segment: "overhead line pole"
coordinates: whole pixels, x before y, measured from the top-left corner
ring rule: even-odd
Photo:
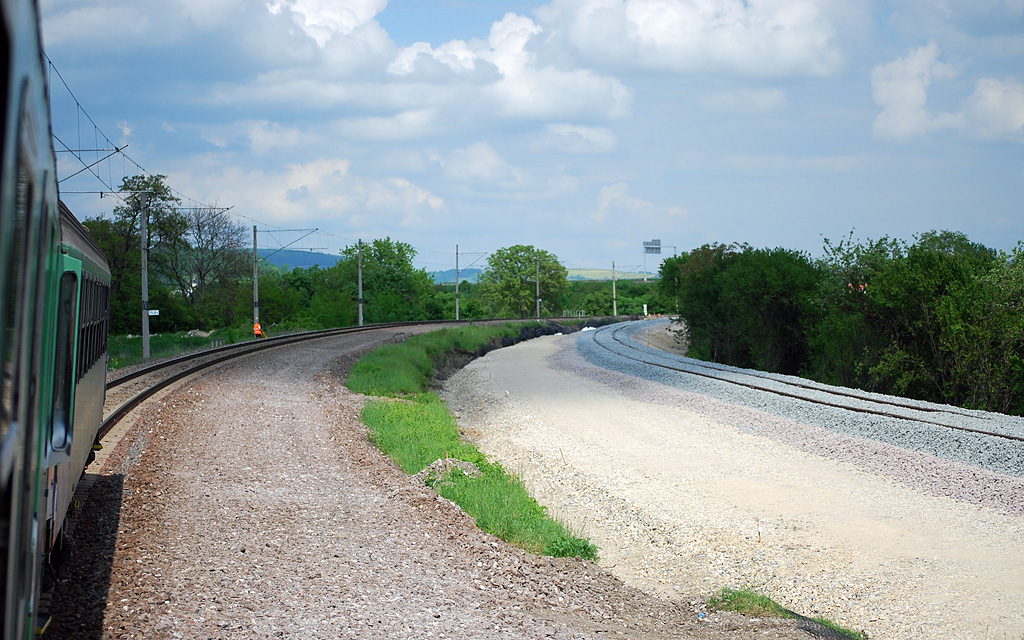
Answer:
[[[457,243],[456,248],[456,273],[455,296],[455,319],[457,322],[460,318],[460,308],[459,303],[460,299],[459,270],[459,247]]]
[[[260,325],[258,285],[258,261],[259,261],[257,236],[258,232],[257,225],[253,225],[253,300],[254,322],[254,333],[256,337],[265,337]],[[297,232],[308,232],[302,236],[281,247],[267,256],[269,257],[318,231],[318,229],[266,230],[265,228],[264,232],[286,232],[290,231]],[[223,211],[229,210],[234,207],[229,207]]]
[[[258,260],[257,237],[257,227],[255,224],[253,227],[253,298],[254,320],[254,329],[259,326],[259,307],[258,284]]]
[[[617,306],[616,283],[616,278],[615,263],[613,260],[612,264],[612,268],[613,308],[613,317],[617,317]]]
[[[540,295],[540,266],[539,257],[539,251],[536,256],[536,317],[539,322],[540,318],[540,304],[541,300]]]
[[[148,226],[148,192],[142,192],[140,196],[142,205],[140,228],[141,242],[142,304],[143,361],[148,361],[151,355],[150,344],[149,305],[148,276],[148,251],[149,247]]]
[[[362,270],[363,264],[362,243],[360,238],[358,241],[358,326],[364,326],[364,312],[363,287]]]

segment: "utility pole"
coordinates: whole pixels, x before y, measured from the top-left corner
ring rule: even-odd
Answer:
[[[615,263],[613,260],[612,265],[612,275],[613,297],[613,317],[617,317],[617,306],[616,283],[616,278]]]
[[[539,257],[539,251],[536,255],[536,317],[539,322],[540,318],[540,305],[541,301],[540,294],[540,266]]]
[[[254,321],[254,335],[258,338],[262,338],[266,336],[260,325],[258,286],[258,265],[259,259],[257,241],[258,230],[256,224],[253,227],[253,299]],[[265,259],[290,246],[319,230],[315,228],[313,229],[284,229],[270,230],[264,229],[263,233],[290,232],[306,232],[305,234],[283,246],[269,253]]]
[[[457,243],[456,248],[456,273],[455,296],[455,319],[457,322],[460,318],[459,296],[460,298],[459,281],[459,248]]]
[[[255,224],[253,227],[253,298],[254,320],[254,331],[260,325],[259,314],[258,279],[258,262],[257,239],[257,227]]]
[[[148,251],[149,247],[148,224],[148,193],[143,191],[140,195],[142,205],[140,229],[141,240],[142,298],[142,322],[143,344],[143,361],[148,361],[151,355],[150,344],[149,309],[148,284]]]
[[[360,238],[358,241],[358,326],[364,326],[364,309],[362,269],[363,264],[362,255],[362,243]]]

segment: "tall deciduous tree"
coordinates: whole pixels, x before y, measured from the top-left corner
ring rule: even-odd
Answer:
[[[362,245],[364,320],[369,323],[391,322],[427,319],[426,305],[434,293],[432,276],[423,269],[416,269],[413,262],[417,254],[414,248],[406,243],[388,239],[377,239]],[[339,272],[347,298],[353,301],[357,300],[357,276],[359,245],[350,245],[342,251],[343,258],[333,269]]]
[[[234,277],[244,275],[249,267],[249,256],[244,250],[246,226],[232,220],[224,209],[200,207],[183,211],[181,217],[184,233],[168,238],[168,249],[162,252],[164,269],[182,295],[194,306],[202,303],[211,285],[222,276]]]
[[[140,221],[143,211],[148,211],[148,245],[152,251],[151,256],[155,275],[163,262],[161,253],[172,239],[179,237],[184,233],[184,221],[175,207],[179,201],[165,184],[163,175],[139,176],[124,178],[120,187],[122,204],[115,206],[110,218],[103,216],[83,222],[107,257],[111,270],[111,331],[117,333],[138,332],[141,327],[141,236]],[[152,278],[151,287],[159,289],[158,278]]]
[[[515,245],[493,252],[488,259],[488,267],[480,276],[481,292],[496,316],[527,317],[535,314],[538,268],[540,277],[541,314],[550,313],[567,286],[567,271],[554,254],[536,248],[531,245]]]

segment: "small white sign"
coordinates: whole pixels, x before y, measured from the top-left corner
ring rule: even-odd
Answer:
[[[154,310],[150,309],[152,310],[148,310],[148,315],[151,316],[159,316],[159,310]]]

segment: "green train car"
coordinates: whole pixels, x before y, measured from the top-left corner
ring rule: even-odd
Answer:
[[[53,556],[63,543],[63,527],[75,488],[90,458],[102,415],[105,384],[110,275],[107,262],[89,234],[59,200],[46,81],[40,46],[38,8],[33,0],[1,0],[5,67],[5,112],[0,179],[0,366],[2,370],[2,413],[0,417],[0,543],[2,622],[3,639],[29,638],[37,634],[41,588]]]

